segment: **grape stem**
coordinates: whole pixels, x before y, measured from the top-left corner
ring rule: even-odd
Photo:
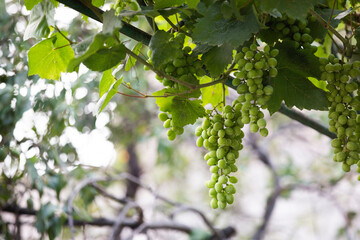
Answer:
[[[191,89],[195,89],[196,87],[197,86],[180,80],[176,78],[166,74],[156,69],[149,63],[147,61],[140,57],[129,49],[125,47],[126,53],[133,57],[146,66],[158,75],[162,77],[166,78],[174,82],[178,83],[187,87]]]
[[[309,118],[303,114],[298,111],[291,109],[287,108],[283,103],[278,111],[279,112],[289,117],[290,118],[295,120],[311,128],[312,128],[320,133],[325,135],[332,139],[338,138],[336,134],[329,131],[327,127]]]
[[[310,9],[310,14],[315,17],[320,24],[324,26],[323,27],[327,29],[335,35],[344,44],[345,52],[347,56],[351,56],[352,52],[352,48],[348,40],[346,39],[337,31],[325,20],[316,12],[312,9]]]

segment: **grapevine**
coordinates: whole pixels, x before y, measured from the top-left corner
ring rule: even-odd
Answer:
[[[206,148],[205,159],[212,175],[206,185],[209,189],[210,207],[223,209],[234,202],[237,165],[236,161],[243,146],[244,126],[249,127],[251,134],[259,134],[265,138],[269,133],[265,118],[266,110],[271,115],[285,105],[300,109],[329,111],[329,136],[337,135],[331,144],[334,151],[334,160],[341,163],[344,171],[349,172],[352,165],[358,165],[357,170],[360,174],[360,87],[359,83],[360,69],[359,55],[360,51],[360,39],[359,4],[355,1],[349,1],[345,4],[333,4],[294,0],[291,8],[283,1],[149,1],[117,0],[112,2],[110,11],[104,11],[93,6],[84,13],[103,23],[103,31],[96,36],[86,51],[75,54],[72,48],[75,43],[68,34],[55,27],[53,32],[37,31],[34,36],[40,32],[48,32],[40,37],[46,38],[29,50],[29,75],[37,74],[42,78],[59,79],[61,72],[78,71],[80,64],[103,74],[100,86],[100,96],[105,96],[105,101],[100,101],[100,113],[113,96],[118,93],[124,96],[134,96],[122,93],[120,81],[114,81],[113,71],[125,65],[125,72],[138,66],[124,63],[129,58],[155,73],[156,81],[161,83],[162,88],[151,95],[139,93],[141,98],[154,97],[160,109],[158,116],[167,132],[168,139],[172,141],[179,135],[183,134],[185,126],[196,123],[197,119],[203,119],[202,126],[196,128],[197,146]],[[226,87],[235,89],[237,94],[230,105],[226,105]],[[147,18],[147,29],[141,25],[141,17]],[[38,64],[39,60],[50,68],[46,70]],[[75,3],[71,1],[60,1],[70,6]],[[132,52],[133,40],[139,41]],[[58,59],[62,66],[54,64],[53,59]],[[321,86],[320,81],[326,81],[326,87]]]

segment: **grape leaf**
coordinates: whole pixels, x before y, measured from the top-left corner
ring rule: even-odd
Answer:
[[[172,117],[172,123],[174,127],[182,127],[189,124],[194,124],[197,119],[206,115],[205,110],[201,104],[201,100],[191,100],[181,97],[174,95],[175,96],[163,97],[156,97],[156,103],[159,107],[161,111],[170,113]],[[155,96],[166,96],[166,94],[173,94],[175,90],[166,88],[152,94]]]
[[[102,77],[100,81],[99,88],[99,98],[100,98],[109,90],[111,86],[115,81],[115,79],[112,74],[112,69],[107,69],[109,70],[104,71]]]
[[[100,7],[104,5],[105,1],[106,0],[92,0],[92,5],[94,5],[96,7]]]
[[[137,60],[134,57],[130,56],[129,56],[126,63],[125,67],[125,71],[129,71],[135,64]],[[140,51],[142,47],[142,43],[140,42],[137,44],[136,44],[132,51],[137,55],[139,55]]]
[[[210,103],[213,107],[218,106],[218,109],[221,110],[222,105],[218,105],[222,102],[223,98],[222,96],[223,88],[222,84],[215,84],[217,85],[208,86],[210,87],[201,88],[202,96],[202,105],[205,106]],[[212,79],[210,77],[206,76],[200,78],[200,83],[202,84],[207,83],[212,81]],[[228,89],[229,88],[225,87],[225,95],[228,95]]]
[[[324,91],[314,86],[307,78],[310,77],[314,77],[319,79],[320,72],[318,68],[319,64],[318,60],[311,52],[311,50],[297,50],[292,43],[285,40],[283,43],[278,43],[276,46],[280,53],[277,57],[278,63],[277,70],[278,68],[278,75],[272,79],[271,84],[274,88],[274,91],[268,103],[267,102],[269,111],[272,114],[279,109],[283,100],[284,100],[287,106],[291,107],[295,106],[300,109],[326,110],[328,107],[328,102]]]
[[[99,49],[83,61],[83,64],[90,69],[94,71],[104,71],[111,68],[115,66],[123,60],[124,60],[126,56],[126,53],[125,46],[122,44],[116,46],[108,48],[103,48]]]
[[[90,69],[96,71],[103,71],[117,65],[120,61],[124,59],[126,55],[125,48],[124,44],[115,45],[113,46],[112,40],[113,40],[112,36],[101,34],[97,34],[94,39],[85,53],[71,60],[67,68],[68,72],[76,71],[80,63],[82,63]],[[108,43],[111,42],[111,44]]]
[[[201,0],[186,0],[186,4],[187,4],[189,8],[196,8],[196,7],[200,1]]]
[[[69,43],[67,39],[63,37],[60,33],[54,33],[51,38],[43,40],[31,48],[28,53],[29,64],[29,76],[37,74],[42,78],[50,79],[55,80],[59,79],[61,72],[65,72],[67,67],[70,60],[74,58],[74,52]],[[61,32],[65,35],[68,34],[65,32]]]
[[[121,29],[123,26],[123,24],[121,20],[118,16],[115,15],[115,11],[112,9],[109,11],[107,11],[103,13],[103,33],[106,34],[112,34],[113,32],[113,31]]]
[[[193,101],[180,97],[175,97],[173,100],[172,107],[169,113],[171,113],[173,120],[172,118],[172,123],[174,127],[182,127],[189,124],[194,124],[198,118],[204,117],[206,115],[205,110],[201,104],[201,100],[191,100]]]
[[[325,28],[317,21],[311,22],[313,21],[309,21],[308,26],[311,30],[311,35],[313,38],[324,39],[324,38],[327,34],[328,30]],[[327,21],[328,21],[332,14],[336,15],[338,13],[342,11],[338,10],[334,10],[333,14],[332,11],[332,9],[327,9],[315,8],[315,10],[321,17]],[[333,17],[330,23],[332,27],[337,28],[338,24],[342,21],[334,19],[334,17]]]
[[[123,78],[122,77],[118,80],[113,82],[111,86],[109,87],[107,92],[103,94],[97,103],[95,108],[94,115],[96,115],[100,114],[110,101],[117,93],[118,92],[117,89],[120,85],[122,82]]]
[[[41,0],[27,0],[23,1],[25,2],[25,4],[27,10],[31,10],[35,7],[34,6],[41,2],[43,1]]]
[[[221,3],[217,2],[209,6],[209,8],[206,8],[205,4],[201,2],[197,6],[199,11],[204,17],[198,19],[198,22],[194,26],[193,33],[193,37],[194,41],[211,45],[218,46],[222,45],[226,43],[230,44],[234,49],[241,45],[247,40],[252,37],[253,34],[259,32],[259,27],[258,22],[255,15],[251,8],[249,9],[242,9],[244,21],[233,19],[228,20],[223,18],[223,14],[221,12]]]
[[[224,71],[225,68],[230,64],[232,60],[232,55],[233,49],[229,44],[225,44],[219,47],[216,46],[214,47],[204,54],[203,53],[202,59],[205,65],[211,76],[211,77],[216,78],[220,76]]]
[[[171,34],[164,31],[157,31],[151,39],[149,46],[152,51],[152,53],[151,58],[155,68],[159,68],[161,65],[173,60],[174,59],[182,56],[182,52],[176,45],[169,41],[172,37],[172,35]]]
[[[54,18],[55,10],[52,4],[47,2],[48,3],[45,3],[39,4],[32,9],[30,17],[30,20],[25,30],[24,35],[24,40],[29,40],[27,39],[34,38],[39,39],[43,37],[47,37],[49,35],[50,31],[49,27],[50,25],[54,25]]]
[[[288,16],[303,21],[306,19],[309,9],[313,9],[314,5],[317,4],[317,0],[290,0],[292,1],[286,0],[263,0],[258,2],[260,2],[260,8],[264,11],[269,13],[276,9],[282,13],[288,14],[286,15]]]
[[[157,9],[165,8],[170,7],[178,6],[185,3],[185,0],[157,0],[155,1],[154,2],[154,8]]]

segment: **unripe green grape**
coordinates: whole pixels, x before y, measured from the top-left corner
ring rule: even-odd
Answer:
[[[267,94],[268,96],[272,94],[273,92],[273,87],[270,85],[266,85],[268,86],[265,86],[263,90],[266,96]]]
[[[171,121],[172,123],[171,119],[168,119],[164,122],[163,127],[166,128],[170,128],[171,126]]]
[[[229,182],[232,183],[237,183],[238,181],[236,177],[232,176],[229,178]]]
[[[215,189],[214,188],[210,188],[209,191],[209,196],[213,198],[216,197],[217,193]]]
[[[259,128],[263,128],[266,127],[266,120],[262,118],[260,118],[259,120],[258,118],[257,124]]]
[[[299,32],[295,32],[297,33],[294,33],[293,38],[296,42],[299,42],[301,39],[301,34]]]
[[[221,148],[217,149],[216,153],[216,157],[219,159],[220,159],[224,158],[227,152],[225,149],[226,148]]]
[[[217,159],[213,158],[209,158],[211,159],[207,160],[207,164],[210,166],[212,166],[217,164]]]
[[[272,77],[276,77],[278,73],[277,69],[275,68],[271,68],[269,71],[269,76]]]
[[[236,192],[236,191],[235,187],[231,184],[230,184],[226,186],[224,190],[225,190],[226,193],[231,194],[235,194]]]
[[[266,128],[261,128],[260,131],[259,130],[261,136],[266,137],[268,136],[268,129]]]
[[[345,172],[349,172],[350,170],[350,166],[345,163],[343,163],[342,166],[343,171]]]
[[[277,60],[274,58],[269,58],[268,61],[269,66],[273,68],[276,67],[277,63]]]
[[[171,142],[172,141],[176,138],[176,133],[171,129],[169,129],[167,133],[168,138]]]
[[[225,209],[227,204],[226,202],[219,201],[218,204],[219,208],[221,209]]]
[[[169,119],[169,117],[166,113],[162,112],[161,114],[160,112],[158,116],[160,120],[164,122],[165,121]]]
[[[225,176],[220,176],[218,180],[218,182],[222,184],[226,184],[228,180],[229,179]]]
[[[279,54],[279,50],[277,49],[272,49],[270,53],[270,56],[274,58],[275,57]]]
[[[253,64],[249,62],[245,64],[244,69],[247,71],[249,71],[253,69]]]
[[[259,130],[259,126],[255,123],[251,123],[250,126],[250,132],[255,133]]]
[[[226,200],[226,195],[223,193],[219,193],[221,192],[217,193],[216,197],[219,202],[225,202]]]
[[[218,200],[215,198],[213,198],[210,203],[210,204],[213,209],[217,209],[218,207]]]
[[[223,191],[223,185],[221,183],[216,183],[215,186],[216,193],[217,192],[219,193]]]

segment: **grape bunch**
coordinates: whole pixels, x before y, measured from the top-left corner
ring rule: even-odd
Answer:
[[[170,39],[170,43],[180,49],[183,55],[161,65],[158,70],[165,73],[170,76],[174,77],[182,81],[194,84],[199,83],[195,75],[200,77],[205,75],[206,73],[203,67],[203,63],[199,59],[198,55],[189,53],[193,50],[188,46],[183,47],[185,38],[185,34],[181,33],[177,33],[177,35]],[[169,87],[181,90],[188,90],[187,88],[181,85],[170,80],[156,74],[156,78],[166,87]],[[151,50],[148,54],[150,58],[149,61],[151,64]]]
[[[160,112],[158,116],[160,120],[164,122],[163,127],[164,125],[164,128],[168,129],[167,134],[168,139],[171,141],[175,140],[176,136],[179,135],[183,134],[184,130],[184,128],[182,127],[177,127],[173,125],[172,119],[167,113],[163,112],[161,114]]]
[[[185,38],[185,34],[181,33],[177,33],[171,40],[170,38],[170,43],[177,47],[181,50],[182,54],[181,56],[176,58],[161,65],[158,70],[168,75],[176,78],[184,82],[193,84],[197,84],[200,82],[196,76],[200,77],[205,75],[206,73],[203,67],[203,63],[195,53],[189,53],[193,50],[188,46],[183,47]],[[164,123],[164,127],[168,129],[167,135],[170,140],[174,140],[177,135],[181,135],[184,130],[183,128],[175,127],[170,116],[166,113],[160,113],[159,117]],[[180,94],[190,89],[182,85],[171,80],[158,75],[155,77],[166,87],[173,89],[180,93]],[[148,53],[149,59],[149,63],[152,63],[151,56],[151,49]],[[146,68],[145,70],[150,70]]]
[[[316,47],[310,45],[313,41],[313,37],[311,35],[311,30],[308,26],[308,22],[314,22],[317,20],[313,16],[309,16],[306,21],[302,21],[296,20],[284,14],[281,18],[277,18],[271,17],[266,25],[273,31],[278,33],[279,38],[283,40],[287,39],[295,42],[295,47],[298,48],[302,46],[305,48],[312,48],[316,49]]]
[[[116,2],[115,3],[111,5],[111,8],[115,9],[115,15],[119,15],[120,14],[122,10],[127,10],[138,11],[139,9],[139,8],[136,2],[131,0],[116,0]],[[138,16],[134,15],[135,16],[128,17],[124,17],[123,20],[127,22],[134,21],[132,22],[138,21]]]
[[[239,157],[239,151],[243,148],[242,141],[244,134],[242,130],[243,124],[240,110],[243,104],[234,101],[232,106],[229,105],[225,106],[222,114],[211,115],[204,119],[202,126],[198,127],[195,131],[196,136],[198,136],[197,143],[197,147],[205,147],[208,151],[204,157],[210,167],[210,171],[212,174],[211,179],[205,184],[209,189],[209,195],[211,198],[210,206],[215,209],[218,208],[224,209],[229,204],[233,204],[236,190],[233,184],[237,182],[237,178],[234,176],[230,176],[231,173],[235,173],[238,169],[235,164],[235,160]]]
[[[331,144],[334,150],[334,161],[342,163],[342,168],[345,172],[349,172],[351,166],[357,164],[358,166],[357,170],[360,174],[360,146],[359,142],[360,138],[360,117],[357,113],[360,109],[359,84],[354,80],[360,76],[360,60],[352,63],[343,63],[333,55],[331,55],[327,58],[320,58],[321,65],[320,70],[322,71],[321,80],[325,80],[327,83],[327,97],[330,105],[329,112],[329,130],[337,134],[337,138],[333,140]]]
[[[241,51],[236,55],[236,59],[239,69],[234,75],[237,77],[233,79],[232,83],[237,89],[239,96],[236,101],[242,104],[242,108],[237,111],[241,111],[242,121],[245,124],[250,124],[250,131],[254,133],[259,131],[261,135],[265,137],[268,135],[268,131],[266,127],[266,123],[263,112],[260,110],[266,108],[266,104],[273,92],[273,87],[269,83],[269,78],[277,76],[277,68],[276,70],[277,61],[275,57],[279,54],[279,49],[271,49],[267,44],[264,48],[264,51],[259,51],[256,44],[252,44],[249,48],[244,46]]]

